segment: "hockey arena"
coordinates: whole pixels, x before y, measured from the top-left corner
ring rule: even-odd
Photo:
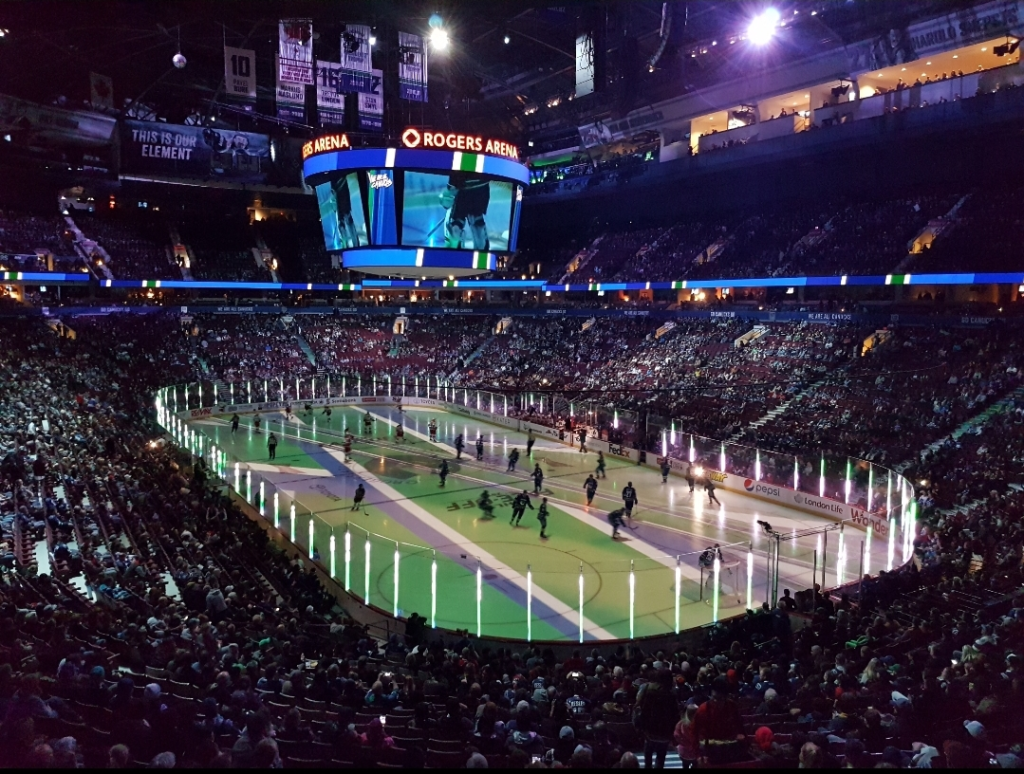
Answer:
[[[1024,768],[1024,418],[1024,0],[596,0],[565,4],[406,0],[237,2],[38,0],[0,3],[0,769],[964,769]]]

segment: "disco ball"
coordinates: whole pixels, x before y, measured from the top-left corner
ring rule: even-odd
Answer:
[[[172,62],[175,68],[182,69],[186,66],[187,62],[186,57],[178,51],[172,58]]]

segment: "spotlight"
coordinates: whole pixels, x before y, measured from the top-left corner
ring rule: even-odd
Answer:
[[[504,34],[503,41],[505,45],[511,44],[510,43],[510,36],[506,34],[505,36]]]
[[[998,57],[1003,57],[1015,53],[1019,47],[1020,43],[1020,40],[1008,41],[1005,43],[993,47],[993,53]]]
[[[439,14],[435,13],[429,17],[428,24],[431,29],[440,29],[443,25],[443,19]]]
[[[372,47],[376,45],[377,40],[375,35],[371,34],[369,38],[369,45]]]
[[[449,45],[449,36],[447,31],[439,26],[431,30],[430,35],[430,42],[432,47],[438,51],[446,51]]]
[[[780,21],[781,17],[780,12],[774,8],[769,8],[764,11],[752,19],[747,30],[747,34],[753,44],[760,46],[765,45],[774,37],[776,29]]]

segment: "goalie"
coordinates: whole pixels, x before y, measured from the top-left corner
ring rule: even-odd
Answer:
[[[485,219],[490,199],[489,181],[453,172],[449,177],[448,185],[440,195],[440,203],[447,211],[444,222],[445,244],[448,248],[463,248],[466,241],[472,241],[473,249],[480,251],[490,248]]]

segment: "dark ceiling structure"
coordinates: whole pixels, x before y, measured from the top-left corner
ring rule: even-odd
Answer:
[[[568,3],[544,7],[507,0],[468,2],[412,0],[353,0],[342,3],[287,0],[278,3],[194,0],[24,0],[0,3],[0,93],[76,109],[87,103],[90,71],[112,77],[117,111],[176,123],[224,120],[247,126],[276,123],[274,62],[278,18],[312,17],[317,58],[337,61],[341,33],[346,22],[373,24],[377,40],[373,65],[385,71],[385,89],[397,63],[397,30],[425,33],[431,13],[441,14],[453,42],[448,52],[430,57],[430,104],[403,103],[386,90],[385,128],[392,131],[410,121],[439,128],[496,133],[518,142],[570,132],[593,116],[620,113],[765,64],[731,57],[716,41],[740,34],[750,17],[768,4],[762,0],[698,0]],[[896,25],[931,8],[950,10],[965,3],[918,0],[884,3],[865,0],[792,0],[776,4],[800,31],[778,56],[792,58]],[[231,105],[223,95],[223,45],[256,50],[258,95],[255,112],[246,114]],[[599,81],[596,94],[575,100],[575,42],[581,33],[592,34]],[[187,67],[175,69],[170,58],[180,51],[187,59]],[[289,126],[284,131],[313,132],[315,127]]]

